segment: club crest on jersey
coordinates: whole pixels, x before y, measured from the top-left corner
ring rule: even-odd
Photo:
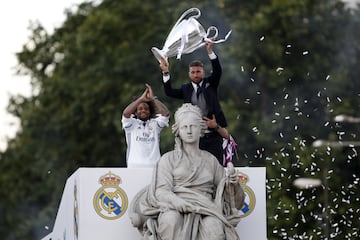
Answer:
[[[99,216],[105,219],[112,220],[117,219],[124,215],[128,207],[128,198],[125,192],[119,186],[122,182],[121,178],[110,171],[104,175],[99,178],[99,182],[102,186],[95,194],[93,200],[94,209]]]
[[[243,187],[245,195],[244,205],[240,211],[239,211],[241,219],[251,214],[255,207],[256,203],[256,199],[255,195],[253,191],[250,187],[246,185],[249,180],[249,176],[241,172],[239,172],[239,181],[240,183]]]

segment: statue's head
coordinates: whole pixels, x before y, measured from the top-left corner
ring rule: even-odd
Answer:
[[[189,103],[184,103],[175,113],[175,123],[172,127],[172,132],[174,133],[175,137],[180,137],[179,132],[180,129],[182,125],[186,124],[187,125],[191,124],[195,125],[200,129],[200,133],[197,137],[199,138],[204,135],[204,133],[207,128],[207,126],[204,120],[203,120],[201,111],[199,107],[195,105],[193,105]]]

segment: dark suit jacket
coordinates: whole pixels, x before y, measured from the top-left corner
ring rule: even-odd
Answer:
[[[212,67],[212,71],[211,75],[206,77],[202,80],[202,84],[201,86],[209,112],[207,117],[211,118],[214,113],[218,124],[222,127],[227,127],[227,122],[224,115],[219,102],[218,97],[217,91],[222,73],[222,69],[218,58],[211,60]],[[187,83],[181,85],[181,87],[176,89],[172,87],[171,82],[171,78],[165,83],[163,83],[165,92],[167,96],[179,99],[183,99],[184,103],[191,103],[192,94],[194,90],[191,82]]]

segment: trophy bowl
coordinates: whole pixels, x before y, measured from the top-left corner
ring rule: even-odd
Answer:
[[[182,14],[173,27],[167,37],[163,47],[161,50],[156,47],[152,47],[151,50],[156,59],[160,62],[162,57],[166,60],[171,57],[176,56],[179,60],[182,54],[188,54],[204,46],[206,41],[211,41],[215,43],[225,42],[231,32],[231,30],[224,39],[216,41],[212,40],[218,36],[218,30],[216,27],[212,26],[205,31],[204,27],[196,20],[201,16],[201,11],[197,8],[190,8]]]

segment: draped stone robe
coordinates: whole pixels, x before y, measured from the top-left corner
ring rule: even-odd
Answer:
[[[187,240],[198,240],[202,239],[213,240],[218,240],[211,233],[212,229],[219,229],[223,231],[224,239],[231,240],[240,239],[235,229],[240,220],[239,211],[243,205],[245,195],[240,183],[230,183],[228,177],[224,168],[220,165],[215,157],[206,151],[201,151],[199,156],[195,159],[189,159],[184,152],[174,150],[163,155],[154,169],[151,183],[137,194],[131,204],[128,212],[134,226],[136,226],[145,239],[158,240],[166,240],[161,235],[159,231],[159,222],[161,215],[170,211],[178,212],[173,203],[176,201],[185,201],[191,205],[185,211],[181,213],[182,219],[180,226],[176,226],[179,230],[177,234],[170,237],[168,239]],[[218,224],[210,226],[203,224],[206,217],[211,217],[216,219]],[[168,236],[174,233],[166,232]]]

